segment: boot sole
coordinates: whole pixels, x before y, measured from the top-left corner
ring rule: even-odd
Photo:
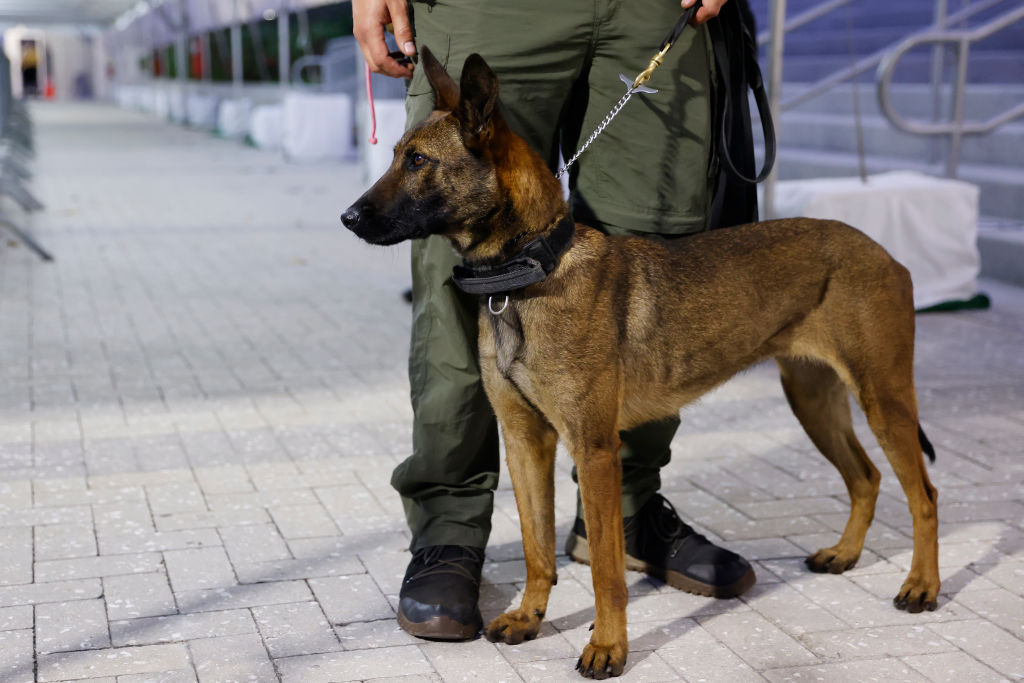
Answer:
[[[413,622],[409,620],[399,611],[397,620],[401,628],[408,633],[417,637],[430,640],[451,641],[464,641],[474,639],[482,628],[482,622],[475,624],[463,624],[445,616],[437,616],[423,622]]]
[[[752,567],[741,577],[730,585],[718,586],[688,577],[680,573],[651,565],[627,554],[625,558],[626,569],[645,573],[656,578],[677,589],[696,595],[725,599],[738,597],[751,588],[756,582],[756,575]],[[579,564],[591,565],[588,540],[570,532],[566,547],[566,551],[570,558]]]

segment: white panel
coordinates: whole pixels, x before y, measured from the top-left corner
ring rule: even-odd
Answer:
[[[856,178],[834,178],[780,181],[776,187],[776,217],[802,216],[840,220],[859,229],[882,245],[892,256],[909,270],[913,281],[915,307],[922,308],[946,301],[968,299],[978,292],[976,282],[980,269],[980,259],[977,246],[978,208],[979,191],[977,186],[961,181],[932,177],[910,171],[898,171],[871,176],[865,184]]]

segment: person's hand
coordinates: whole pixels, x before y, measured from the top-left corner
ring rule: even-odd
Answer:
[[[358,42],[371,71],[394,77],[410,78],[415,67],[410,63],[401,63],[389,55],[384,35],[386,24],[392,24],[397,43],[402,53],[411,57],[416,52],[405,0],[353,0],[353,33]]]
[[[698,10],[691,24],[696,26],[704,23],[710,19],[717,16],[727,0],[702,0],[702,5]],[[681,0],[681,5],[682,9],[689,9],[697,0]]]

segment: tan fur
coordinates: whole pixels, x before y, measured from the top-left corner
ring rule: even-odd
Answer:
[[[672,246],[633,237],[609,237],[582,224],[556,270],[543,282],[512,294],[508,308],[497,317],[481,306],[479,349],[484,385],[501,424],[522,524],[528,579],[521,605],[490,623],[487,638],[515,643],[537,635],[555,576],[553,465],[556,440],[561,438],[577,465],[592,564],[596,609],[593,635],[581,658],[581,672],[598,677],[622,672],[627,654],[619,431],[678,413],[681,407],[765,357],[777,359],[788,401],[813,442],[841,473],[851,496],[850,520],[838,543],[807,558],[812,570],[840,573],[857,562],[872,517],[880,478],[853,432],[847,396],[852,391],[905,490],[914,522],[913,566],[896,599],[912,611],[934,607],[938,591],[936,492],[928,477],[918,439],[918,419],[913,377],[914,314],[909,273],[866,235],[839,222],[797,218],[753,224],[681,238]],[[416,192],[455,192],[463,211],[479,216],[505,216],[489,222],[451,222],[445,235],[472,262],[506,257],[515,234],[543,234],[566,212],[559,188],[540,158],[493,113],[483,143],[479,129],[466,132],[442,70],[432,69],[436,90],[447,90],[454,112],[437,115],[405,137],[400,146],[428,147],[440,155],[435,180]],[[469,155],[486,171],[471,181],[459,173]],[[463,99],[469,83],[487,81],[469,60],[463,74]],[[415,185],[397,165],[380,182]],[[462,144],[440,152],[436,146],[452,145],[461,126]]]

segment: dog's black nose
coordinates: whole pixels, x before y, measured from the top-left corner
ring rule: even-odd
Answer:
[[[341,220],[344,226],[350,229],[359,222],[360,214],[359,210],[354,205],[345,211],[341,216]]]

